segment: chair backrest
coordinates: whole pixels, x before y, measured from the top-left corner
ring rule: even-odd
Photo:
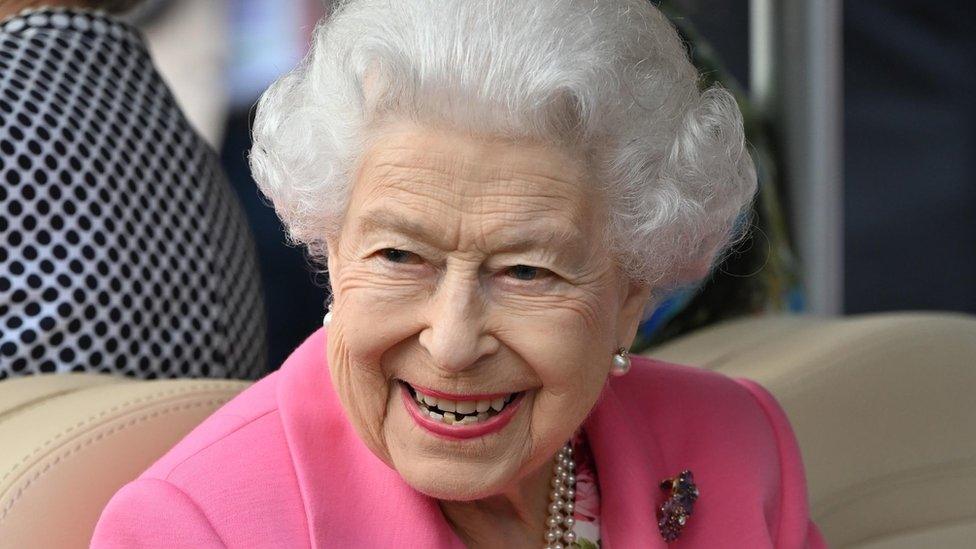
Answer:
[[[123,485],[137,476],[205,418],[247,386],[248,382],[192,379],[156,381],[136,381],[129,378],[94,374],[61,374],[16,378],[0,382],[0,548],[52,547],[63,548],[87,547],[100,512],[114,493]]]
[[[765,317],[738,321],[708,329],[647,353],[661,359],[692,364],[760,382],[776,396],[788,414],[800,444],[807,471],[812,515],[833,548],[894,549],[914,547],[967,548],[976,546],[976,358],[976,318],[967,315],[912,313],[829,319]]]

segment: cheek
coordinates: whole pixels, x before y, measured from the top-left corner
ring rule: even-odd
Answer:
[[[544,381],[550,381],[554,386],[574,382],[570,380],[558,381],[568,375],[587,381],[603,377],[608,372],[612,353],[616,345],[616,313],[608,304],[614,299],[608,290],[588,292],[581,291],[570,297],[564,296],[536,304],[521,307],[506,314],[504,322],[504,339],[522,356],[539,358],[528,362],[539,364],[537,373]]]
[[[509,319],[504,341],[527,363],[541,384],[535,398],[531,429],[538,448],[547,450],[551,447],[556,447],[571,436],[574,430],[586,417],[599,398],[610,369],[613,343],[611,315],[600,306],[597,295],[590,300],[582,302],[567,299],[536,311],[525,310]]]
[[[366,263],[357,263],[343,269],[343,274],[333,280],[334,298],[333,317],[341,321],[346,345],[351,359],[358,362],[378,365],[386,351],[411,335],[417,328],[416,308],[425,292],[419,285],[408,281],[387,279],[376,275]]]
[[[386,414],[386,404],[390,395],[389,385],[382,370],[376,365],[357,359],[355,352],[355,345],[351,345],[347,335],[349,327],[336,316],[328,328],[328,352],[329,372],[333,385],[352,424],[361,438],[374,453],[383,459],[387,459],[386,445],[382,435],[382,429]]]
[[[347,275],[336,282],[333,307],[333,319],[328,328],[329,364],[333,384],[350,419],[360,436],[373,452],[389,464],[389,448],[384,435],[384,426],[387,418],[389,401],[399,396],[392,391],[394,373],[384,370],[384,356],[392,349],[416,332],[408,303],[408,296],[401,295],[399,299],[391,299],[389,288],[379,287],[368,279],[346,270]]]
[[[530,429],[532,445],[532,462],[543,462],[571,438],[585,420],[598,400],[606,381],[608,368],[594,360],[568,350],[565,354],[552,355],[534,365],[542,386],[537,392],[533,402]]]
[[[554,399],[562,406],[572,407],[576,404],[587,409],[595,400],[607,377],[611,363],[611,353],[602,351],[605,344],[601,338],[585,333],[570,334],[568,330],[554,332],[548,337],[539,337],[535,353],[545,353],[534,361],[534,369],[542,384],[542,392],[544,396]]]

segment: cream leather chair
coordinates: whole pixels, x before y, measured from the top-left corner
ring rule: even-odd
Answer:
[[[122,485],[134,478],[212,412],[247,386],[247,382],[210,380],[137,381],[122,377],[86,374],[65,374],[16,378],[0,382],[0,549],[66,548],[86,547],[102,508]]]
[[[904,314],[832,319],[769,317],[741,320],[704,330],[649,352],[652,356],[758,380],[775,394],[791,418],[806,461],[813,516],[834,548],[897,549],[913,547],[966,548],[976,545],[976,337],[976,318],[942,314]],[[0,382],[0,548],[85,547],[102,507],[119,487],[137,475],[205,417],[244,388],[247,383],[206,380],[140,381],[100,376],[68,375],[17,379]]]

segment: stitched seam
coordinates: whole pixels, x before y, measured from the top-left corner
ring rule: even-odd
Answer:
[[[780,434],[777,429],[771,414],[762,398],[756,393],[757,389],[751,385],[756,382],[742,378],[736,380],[742,386],[746,388],[747,392],[758,405],[760,409],[766,418],[774,437],[777,451],[779,466],[779,514],[776,535],[776,541],[775,546],[779,548],[783,531],[783,526],[782,522],[785,516],[784,507],[785,498],[784,493],[785,484],[783,479],[785,459],[784,452],[780,440]]]
[[[277,411],[277,407],[251,419],[220,436],[203,447],[198,449],[188,456],[187,456],[178,463],[169,468],[164,480],[169,481],[171,476],[177,469],[202,452],[232,435],[241,429],[266,416]],[[241,417],[234,415],[228,415],[228,417]]]
[[[53,467],[65,459],[98,441],[124,429],[154,418],[174,412],[207,406],[219,405],[227,402],[230,398],[217,398],[206,401],[189,403],[160,409],[132,419],[80,442],[76,443],[72,448],[56,456],[53,461],[48,462],[41,470],[37,471],[24,483],[20,487],[0,513],[0,525],[2,523],[16,502],[33,483]],[[13,468],[8,474],[13,472]]]
[[[12,466],[0,479],[0,485],[21,465],[38,453],[44,450],[53,443],[62,439],[73,432],[123,408],[134,405],[156,400],[162,397],[174,396],[193,392],[202,389],[214,391],[237,388],[237,384],[202,384],[179,388],[159,393],[153,393],[139,398],[126,401],[82,420],[51,437]]]
[[[32,410],[42,406],[49,400],[57,398],[74,392],[79,389],[67,389],[40,396],[0,413],[0,426],[14,418],[17,414]]]
[[[196,508],[206,521],[208,526],[224,547],[229,547],[223,538],[214,526],[214,524],[204,511],[202,507],[197,503],[195,499],[175,484],[164,479],[152,478],[147,478],[142,481],[155,481],[163,483],[170,487],[184,497]]]
[[[2,412],[0,412],[0,426],[13,419],[19,414],[36,409],[58,398],[90,389],[96,389],[103,388],[115,385],[121,385],[125,383],[125,378],[114,383],[86,385],[71,387],[66,387],[48,394],[44,394],[25,402],[20,405]],[[115,377],[106,375],[105,377]]]

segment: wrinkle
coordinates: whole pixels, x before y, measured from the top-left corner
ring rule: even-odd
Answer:
[[[372,154],[354,188],[337,247],[330,243],[336,265],[330,265],[337,306],[333,322],[348,326],[338,339],[342,392],[359,403],[350,407],[372,449],[422,492],[448,500],[490,499],[500,505],[550,455],[543,455],[569,438],[600,395],[616,345],[622,279],[606,242],[608,213],[600,195],[583,180],[586,175],[563,150],[479,143],[432,131],[417,131],[400,136]],[[509,425],[497,434],[464,443],[437,439],[415,424],[407,411],[392,403],[400,397],[394,378],[456,394],[525,391],[526,402]],[[395,262],[376,252],[387,246],[415,254],[408,263]],[[542,269],[537,277],[516,278],[509,269],[519,264]]]

